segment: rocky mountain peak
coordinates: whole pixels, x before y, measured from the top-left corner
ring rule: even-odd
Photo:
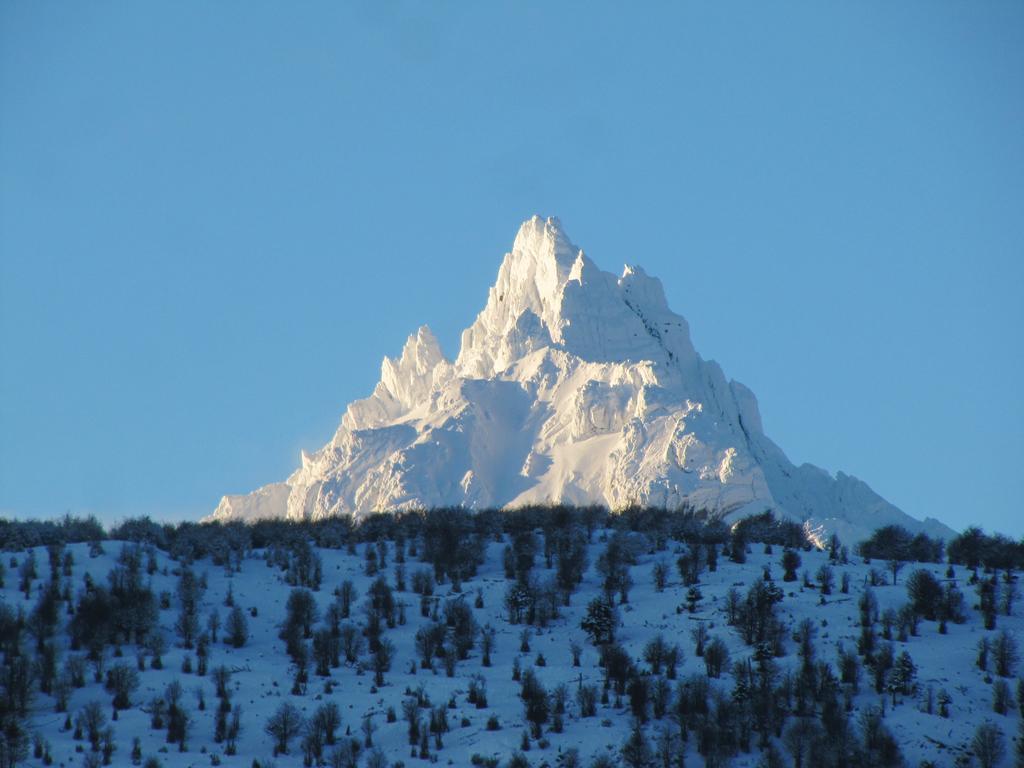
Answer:
[[[669,309],[661,282],[637,266],[626,266],[620,276],[604,271],[570,241],[558,219],[535,216],[523,223],[476,320],[463,333],[457,361],[450,363],[426,325],[409,337],[398,358],[384,358],[380,380],[370,397],[350,404],[332,441],[317,452],[303,455],[300,467],[286,482],[270,484],[249,495],[225,496],[213,516],[218,519],[282,516],[308,518],[430,506],[497,507],[539,502],[602,504],[614,509],[633,504],[673,507],[688,503],[729,519],[770,509],[823,531],[836,531],[851,544],[880,525],[894,523],[944,537],[953,533],[936,521],[917,522],[873,492],[865,483],[843,474],[835,476],[811,465],[794,466],[762,430],[756,398],[744,385],[727,379],[718,365],[699,356],[692,346],[687,321]]]

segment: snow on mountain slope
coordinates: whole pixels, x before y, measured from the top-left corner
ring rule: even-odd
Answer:
[[[370,397],[350,404],[332,441],[312,455],[303,452],[300,467],[283,483],[271,484],[250,494],[223,497],[212,518],[222,520],[285,516],[296,519],[444,505],[484,508],[553,501],[620,508],[632,504],[675,507],[686,501],[729,518],[770,509],[856,542],[878,526],[893,523],[946,538],[953,532],[935,520],[917,521],[884,500],[861,481],[841,473],[834,477],[813,465],[794,466],[763,432],[756,397],[742,384],[727,380],[720,367],[695,352],[686,320],[669,310],[660,281],[631,265],[618,277],[602,270],[570,242],[557,219],[535,217],[523,223],[475,322],[463,332],[458,357],[451,363],[426,325],[410,336],[399,358],[383,360],[381,379]]]
[[[482,666],[479,643],[448,678],[438,660],[433,671],[419,668],[415,633],[433,622],[418,611],[419,595],[395,591],[396,601],[408,605],[407,621],[385,632],[397,651],[383,686],[375,686],[369,657],[331,669],[327,679],[310,670],[306,695],[289,695],[295,673],[280,636],[292,587],[279,567],[266,567],[264,549],[251,552],[235,574],[205,558],[191,564],[196,574],[208,584],[197,612],[203,619],[215,610],[225,620],[227,595],[246,612],[249,638],[243,648],[232,648],[224,633],[209,645],[209,669],[229,668],[232,703],[242,707],[243,725],[234,757],[214,740],[217,708],[212,677],[183,672],[185,658],[195,663],[194,651],[169,641],[161,670],[147,663],[129,707],[110,723],[116,734],[115,766],[129,766],[133,739],[138,737],[144,757],[155,756],[168,768],[248,768],[254,764],[299,768],[303,759],[298,737],[289,753],[269,762],[274,742],[263,726],[282,703],[290,702],[308,719],[321,704],[335,702],[343,716],[340,734],[359,735],[362,718],[370,716],[377,728],[372,738],[394,766],[402,759],[409,768],[432,765],[424,759],[411,758],[402,706],[408,691],[421,686],[436,705],[455,699],[457,708],[448,710],[452,730],[446,734],[435,765],[470,766],[474,754],[497,757],[505,767],[527,726],[513,665],[532,670],[550,691],[567,684],[570,695],[562,733],[545,727],[546,747],[534,740],[528,756],[532,767],[561,765],[559,755],[576,748],[585,766],[598,754],[609,754],[615,764],[632,725],[628,697],[613,696],[590,717],[583,716],[574,698],[579,684],[603,686],[599,649],[587,642],[580,626],[590,600],[603,593],[603,578],[595,566],[612,531],[599,528],[587,548],[588,567],[570,602],[547,627],[532,627],[530,652],[520,651],[523,624],[510,624],[502,596],[513,582],[505,579],[502,553],[510,538],[488,543],[478,573],[465,579],[458,594],[449,583],[436,585],[435,597],[440,603],[483,592],[484,606],[472,609],[477,624],[495,628],[493,665]],[[700,600],[693,614],[684,609],[689,593],[672,564],[676,542],[667,551],[642,552],[630,572],[633,586],[627,603],[620,606],[616,638],[640,668],[646,643],[659,636],[681,647],[677,684],[706,672],[705,660],[696,655],[690,631],[700,624],[725,643],[734,662],[750,658],[755,651],[727,621],[728,592],[739,585],[743,595],[769,569],[786,595],[776,608],[786,628],[785,656],[775,659],[780,673],[798,677],[802,661],[791,638],[805,618],[814,621],[816,659],[835,668],[838,649],[856,650],[861,632],[858,603],[874,566],[859,560],[831,564],[827,552],[801,552],[803,570],[810,574],[829,564],[837,582],[849,576],[850,594],[823,595],[819,589],[781,581],[780,548],[769,555],[757,544],[742,565],[721,557],[717,569],[700,573]],[[917,691],[892,705],[891,693],[875,694],[872,667],[862,666],[858,684],[841,686],[851,692],[850,728],[859,735],[862,712],[886,704],[885,721],[911,767],[928,760],[948,768],[966,753],[977,725],[993,721],[1009,740],[1018,732],[1020,717],[1012,707],[1006,716],[992,713],[992,674],[975,666],[979,639],[995,639],[976,610],[968,610],[965,624],[949,623],[947,634],[940,633],[935,622],[921,621],[918,634],[901,641],[893,629],[894,655],[907,651],[917,667]],[[326,581],[313,595],[321,616],[327,616],[337,586],[348,579],[364,601],[376,576],[365,574],[369,542],[351,553],[345,548],[316,548]],[[89,744],[64,727],[53,696],[38,692],[29,711],[31,728],[49,740],[54,766],[81,766]],[[187,752],[167,743],[165,730],[152,727],[150,702],[176,680],[183,686],[190,717]],[[72,544],[73,566],[67,584],[106,584],[122,547],[115,541],[105,541],[103,554],[96,554],[88,544]],[[899,610],[907,600],[906,582],[914,569],[923,568],[945,580],[945,564],[915,564],[900,574],[898,584],[874,588],[880,614]],[[109,716],[111,693],[88,673],[81,688],[71,688],[67,709],[73,720],[91,700],[100,702]],[[147,579],[155,593],[175,594],[181,564],[159,550],[154,553],[158,568]],[[763,757],[755,734],[750,752],[740,752],[723,764],[735,768],[755,768]],[[726,664],[722,677],[709,680],[709,688],[730,701],[736,682],[732,664]],[[180,608],[176,600],[157,614],[163,637],[174,638]],[[11,609],[28,605],[15,577],[0,586],[0,598]],[[490,702],[481,710],[466,699],[473,676],[483,677]],[[927,698],[944,690],[952,696],[948,718],[926,711]],[[705,766],[695,731],[682,746],[686,766]],[[106,669],[148,656],[143,648],[125,644],[122,658],[106,656]],[[999,615],[998,630],[1024,638],[1024,617]],[[645,726],[650,742],[663,729],[679,730],[668,714]],[[665,591],[656,590],[651,574],[658,560],[670,564]],[[533,571],[542,584],[556,575],[539,557]],[[968,569],[956,568],[956,579],[971,601]],[[581,666],[571,666],[570,641],[582,644]],[[405,565],[408,575],[430,564],[410,555]],[[33,550],[42,570],[46,570],[46,547]],[[81,657],[60,641],[60,659]],[[793,763],[782,739],[778,741],[786,766]],[[206,695],[206,710],[194,706],[199,691]],[[491,716],[497,717],[501,730],[486,729]],[[42,768],[44,761],[32,759],[20,765]],[[389,560],[396,562],[396,544],[389,542]],[[388,722],[388,707],[399,713],[397,722]],[[380,573],[394,586],[390,567]],[[886,644],[877,625],[879,647]]]

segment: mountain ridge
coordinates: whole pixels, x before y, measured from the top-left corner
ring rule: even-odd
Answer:
[[[717,362],[703,359],[692,346],[687,320],[669,309],[660,280],[629,264],[618,277],[602,270],[570,241],[558,219],[535,216],[521,224],[511,251],[505,255],[484,307],[462,335],[458,356],[449,361],[427,325],[408,337],[399,357],[383,359],[380,380],[370,396],[350,404],[329,444],[311,454],[302,451],[300,467],[283,483],[272,483],[246,495],[224,496],[210,519],[309,518],[436,506],[503,507],[542,502],[601,504],[614,509],[636,504],[673,507],[688,503],[729,519],[768,509],[850,542],[865,538],[876,527],[892,523],[947,539],[954,532],[936,520],[917,521],[879,496],[865,483],[840,471],[835,476],[811,464],[795,466],[764,433],[755,395],[741,383],[727,379]]]

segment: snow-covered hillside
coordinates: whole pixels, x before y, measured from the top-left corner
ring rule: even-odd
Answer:
[[[882,525],[893,524],[945,538],[954,532],[934,520],[916,521],[877,495],[863,482],[842,472],[834,476],[812,465],[794,466],[763,432],[755,395],[693,349],[686,320],[668,308],[660,281],[629,265],[619,277],[603,271],[569,240],[557,219],[535,217],[522,224],[481,313],[464,333],[456,361],[449,361],[426,325],[409,338],[399,358],[384,358],[380,381],[370,397],[350,404],[333,439],[316,453],[302,453],[300,468],[284,482],[267,485],[250,494],[224,496],[212,517],[219,520],[268,518],[315,519],[333,515],[363,515],[376,511],[457,505],[471,508],[506,507],[535,502],[599,504],[615,509],[636,504],[676,508],[684,502],[732,518],[769,509],[854,543]]]
[[[478,571],[455,591],[450,582],[437,585],[428,601],[428,613],[450,600],[465,602],[479,626],[494,628],[491,666],[483,666],[480,637],[448,676],[442,659],[433,660],[433,671],[422,666],[415,636],[435,619],[421,614],[421,596],[412,592],[413,573],[426,566],[411,555],[411,542],[403,542],[405,589],[396,584],[396,542],[359,544],[355,549],[315,549],[322,562],[323,584],[312,594],[325,625],[339,585],[350,580],[357,593],[349,623],[365,628],[364,607],[377,576],[366,576],[369,548],[384,555],[373,561],[403,607],[395,626],[382,632],[395,648],[383,685],[375,685],[371,659],[364,652],[321,677],[310,664],[308,685],[293,692],[295,673],[280,635],[291,589],[282,570],[263,561],[264,550],[251,550],[233,574],[205,559],[193,564],[194,573],[209,583],[196,608],[202,632],[211,611],[226,617],[229,594],[248,619],[248,641],[238,649],[226,644],[226,629],[209,646],[207,674],[183,670],[186,658],[195,670],[196,654],[180,646],[180,563],[157,551],[153,574],[144,577],[156,594],[169,593],[156,621],[167,644],[162,670],[152,668],[152,653],[130,643],[107,646],[102,668],[143,665],[129,703],[112,722],[111,693],[93,679],[91,661],[82,687],[71,688],[65,714],[56,712],[54,695],[38,694],[31,701],[30,724],[44,738],[55,765],[79,766],[90,752],[87,730],[80,739],[63,726],[97,701],[114,745],[113,765],[131,765],[133,738],[142,757],[156,756],[164,766],[270,766],[274,739],[263,729],[272,715],[289,702],[307,722],[322,705],[336,703],[342,719],[336,734],[362,740],[364,720],[372,722],[372,744],[381,750],[384,763],[357,756],[358,765],[390,766],[426,764],[410,741],[402,706],[417,690],[447,714],[449,731],[426,738],[428,753],[443,764],[465,766],[496,758],[504,768],[529,729],[515,669],[525,676],[530,669],[549,694],[564,684],[567,695],[560,733],[556,732],[553,708],[542,727],[543,739],[528,738],[527,766],[590,765],[593,758],[607,753],[614,765],[623,765],[622,750],[633,729],[629,695],[609,694],[592,715],[582,711],[577,691],[591,685],[599,697],[606,671],[598,666],[599,652],[579,627],[590,600],[602,594],[602,577],[595,568],[612,534],[599,528],[585,546],[589,563],[569,604],[542,627],[510,623],[503,552],[510,539],[490,539]],[[862,739],[873,708],[885,712],[880,724],[894,736],[909,765],[957,766],[980,723],[993,721],[1005,735],[1008,755],[1021,721],[1011,698],[1008,714],[992,712],[993,687],[1003,678],[976,665],[978,640],[995,640],[1001,631],[1024,638],[1024,619],[999,615],[997,630],[986,631],[972,602],[967,569],[957,566],[954,581],[967,595],[966,623],[950,623],[944,635],[933,621],[921,620],[917,634],[901,640],[895,627],[891,644],[896,659],[906,650],[916,669],[909,679],[897,679],[890,669],[883,692],[876,694],[871,667],[860,666],[856,682],[841,680],[840,648],[856,655],[862,630],[858,605],[874,567],[885,573],[885,564],[831,561],[827,552],[802,551],[801,579],[784,583],[780,547],[768,554],[762,544],[751,545],[744,564],[719,555],[716,571],[701,567],[695,595],[681,582],[675,559],[694,550],[670,539],[662,550],[641,534],[625,534],[638,553],[628,572],[633,585],[626,604],[619,604],[615,637],[652,691],[665,680],[669,690],[669,712],[658,713],[651,697],[642,731],[654,754],[659,738],[685,756],[686,766],[705,765],[698,752],[708,736],[692,723],[714,723],[717,717],[733,730],[731,748],[716,754],[714,765],[756,767],[763,756],[755,733],[746,748],[735,746],[749,720],[750,691],[739,684],[735,663],[755,658],[758,648],[744,642],[736,620],[730,626],[730,589],[745,595],[769,573],[779,589],[782,655],[770,661],[775,705],[787,713],[785,732],[806,719],[819,741],[831,700],[848,715],[851,756]],[[702,698],[712,704],[705,716],[672,703],[706,677],[707,661],[695,654],[694,631],[699,627],[724,644],[729,658]],[[61,581],[77,595],[87,583],[106,584],[122,545],[108,540],[103,554],[91,556],[88,544],[70,545],[75,564]],[[947,583],[946,566],[913,564],[899,572],[899,583],[872,588],[879,609],[871,616],[877,658],[890,643],[880,635],[888,612],[907,603],[906,581],[914,569],[922,567]],[[216,741],[215,668],[229,669],[229,704],[242,707],[236,755],[225,754],[225,741]],[[154,727],[155,699],[164,700],[170,683],[178,681],[189,720],[185,749],[167,741],[166,722]],[[672,680],[664,667],[656,674],[644,648],[659,636],[682,651]],[[36,602],[21,595],[15,574],[27,558],[23,551],[11,558],[2,602],[29,611]],[[302,765],[302,728],[297,728],[286,753],[273,758],[279,768]],[[557,577],[539,550],[529,581],[542,584]],[[799,679],[808,663],[814,668],[814,698],[800,705]],[[58,633],[58,660],[65,670],[76,655]],[[796,636],[809,627],[813,657],[804,662]],[[829,595],[819,586],[817,573],[827,565],[835,580]],[[770,739],[788,765],[794,765],[787,738]],[[667,583],[659,591],[652,573],[659,562],[667,566]],[[471,685],[486,692],[486,706],[475,706],[468,698]],[[693,717],[687,743],[679,742],[680,717]],[[40,571],[46,570],[47,551],[36,548]],[[425,730],[432,711],[427,705],[418,710]],[[948,717],[939,713],[943,693],[949,694]],[[579,666],[573,665],[573,643],[581,647]],[[521,650],[526,629],[529,651]],[[805,571],[815,586],[803,584]],[[573,749],[582,762],[570,762]]]

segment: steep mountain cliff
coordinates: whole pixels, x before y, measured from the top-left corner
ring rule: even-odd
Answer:
[[[504,258],[484,309],[463,335],[457,360],[449,361],[426,325],[410,336],[400,356],[383,360],[380,380],[371,396],[350,404],[332,441],[313,454],[302,453],[301,465],[285,482],[268,485],[250,494],[223,496],[213,519],[311,518],[443,505],[489,508],[549,501],[606,505],[613,509],[633,504],[675,507],[686,501],[730,518],[770,509],[853,543],[888,523],[945,537],[953,533],[936,520],[917,521],[882,499],[860,480],[841,473],[834,477],[812,465],[794,466],[763,432],[756,398],[743,384],[728,380],[715,362],[702,359],[691,344],[687,320],[669,310],[660,281],[629,265],[619,277],[603,271],[568,240],[557,219],[534,217],[521,226],[511,251]]]

